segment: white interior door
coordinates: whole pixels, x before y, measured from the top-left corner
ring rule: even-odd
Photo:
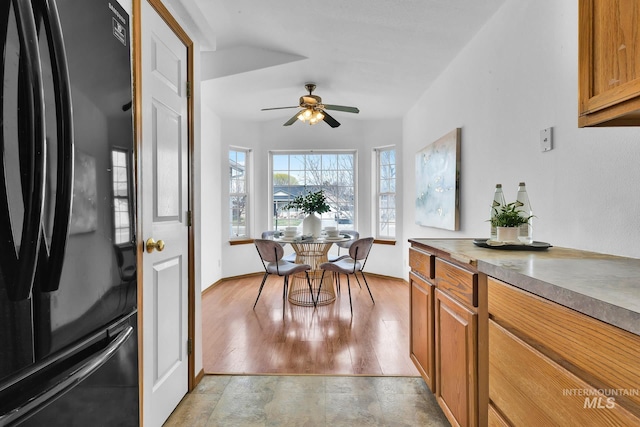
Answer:
[[[188,225],[187,221],[188,199],[188,147],[187,48],[147,1],[142,0],[142,103],[141,194],[142,236],[146,240],[164,241],[164,250],[145,251],[143,257],[142,331],[143,337],[143,417],[145,426],[161,426],[188,390]]]

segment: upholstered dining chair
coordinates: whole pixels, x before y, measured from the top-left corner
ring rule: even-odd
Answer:
[[[351,239],[346,241],[340,242],[336,242],[335,244],[338,248],[338,255],[328,255],[328,261],[332,262],[340,258],[340,248],[348,249],[355,240],[359,239],[359,232],[352,230],[340,230],[340,235],[347,235],[351,236]]]
[[[262,232],[261,237],[263,239],[271,239],[276,236],[275,235],[276,233],[280,233],[273,230],[268,230],[270,231],[266,231]],[[293,253],[283,256],[283,260],[286,261],[294,263],[296,262],[296,254],[294,251]],[[287,244],[282,242],[279,244],[283,247]]]
[[[285,303],[290,275],[304,271],[313,303],[315,308],[316,304],[313,293],[308,272],[312,267],[307,264],[297,264],[282,260],[284,253],[283,248],[279,243],[272,240],[264,239],[255,239],[254,242],[262,262],[265,272],[259,290],[259,292],[253,307],[254,309],[258,301],[267,278],[271,274],[277,275],[283,277],[283,309]]]
[[[326,271],[329,271],[338,274],[345,274],[347,279],[351,313],[353,316],[352,302],[349,278],[351,274],[357,278],[357,273],[360,272],[367,288],[373,303],[375,302],[363,271],[365,265],[374,240],[373,236],[353,241],[349,248],[349,256],[344,256],[333,262],[322,263],[319,267],[322,271],[322,277],[320,283],[320,287],[318,290],[318,296],[322,285],[322,280]]]

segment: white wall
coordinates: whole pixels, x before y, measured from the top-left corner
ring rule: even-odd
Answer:
[[[219,117],[203,102],[202,109],[202,116],[207,118],[201,122],[201,144],[195,148],[194,158],[196,171],[195,178],[195,195],[195,224],[199,232],[196,236],[196,244],[200,258],[196,258],[196,270],[202,275],[196,282],[196,292],[197,294],[222,278],[222,269],[221,265],[222,251],[221,243],[225,239],[221,234],[220,225],[222,221],[222,193],[220,163],[223,156],[221,152],[221,123]]]
[[[374,147],[396,144],[400,151],[402,124],[401,119],[370,121],[349,120],[339,117],[342,124],[339,128],[331,128],[323,124],[312,126],[297,123],[290,127],[282,127],[282,120],[255,123],[225,119],[221,120],[221,152],[219,161],[222,192],[222,201],[226,200],[228,193],[228,174],[227,153],[230,146],[250,148],[253,165],[253,177],[251,184],[254,197],[251,201],[252,206],[253,220],[250,226],[253,230],[252,237],[258,237],[263,230],[269,229],[269,164],[269,150],[315,149],[357,149],[357,160],[358,198],[357,227],[362,236],[373,235],[371,216],[371,201],[372,181],[371,177],[372,151]],[[254,245],[230,245],[226,238],[228,234],[229,212],[225,207],[222,211],[220,226],[222,250],[221,255],[222,277],[230,277],[263,271]],[[398,236],[399,244],[394,246],[384,245],[375,245],[367,265],[367,271],[402,278],[402,236]]]
[[[635,257],[640,257],[640,226],[636,223],[640,206],[640,195],[635,188],[640,179],[640,131],[636,128],[578,129],[577,121],[577,2],[573,0],[508,0],[504,5],[456,58],[405,117],[403,127],[405,197],[404,204],[405,236],[412,237],[488,237],[489,225],[486,221],[495,184],[502,183],[507,201],[514,201],[518,182],[525,180],[535,216],[534,239],[555,245]],[[414,222],[414,156],[417,151],[456,127],[462,127],[461,208],[461,227],[459,233],[419,226]],[[546,153],[539,150],[539,131],[551,125],[553,129],[554,149]],[[406,270],[407,258],[405,249],[404,264]]]

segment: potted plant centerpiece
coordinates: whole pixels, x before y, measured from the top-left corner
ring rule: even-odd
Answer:
[[[496,214],[489,220],[493,226],[496,226],[497,232],[497,241],[504,242],[519,242],[518,237],[518,231],[521,225],[527,224],[532,215],[528,216],[523,215],[525,212],[518,209],[520,205],[518,202],[514,202],[499,206],[496,210]]]
[[[314,237],[319,237],[322,229],[322,223],[321,218],[316,214],[321,214],[330,211],[330,207],[326,200],[326,198],[323,190],[319,190],[314,192],[308,192],[304,195],[300,195],[296,197],[289,203],[282,208],[285,210],[295,209],[308,215],[303,220],[303,235],[311,235]]]

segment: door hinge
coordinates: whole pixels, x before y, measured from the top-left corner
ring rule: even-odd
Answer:
[[[193,211],[189,210],[187,212],[187,226],[190,227],[192,226],[192,212]]]
[[[192,339],[188,339],[187,344],[187,354],[190,355],[192,354],[193,350],[193,344]]]
[[[186,94],[187,98],[190,98],[191,96],[191,83],[192,82],[188,81],[186,83]]]

